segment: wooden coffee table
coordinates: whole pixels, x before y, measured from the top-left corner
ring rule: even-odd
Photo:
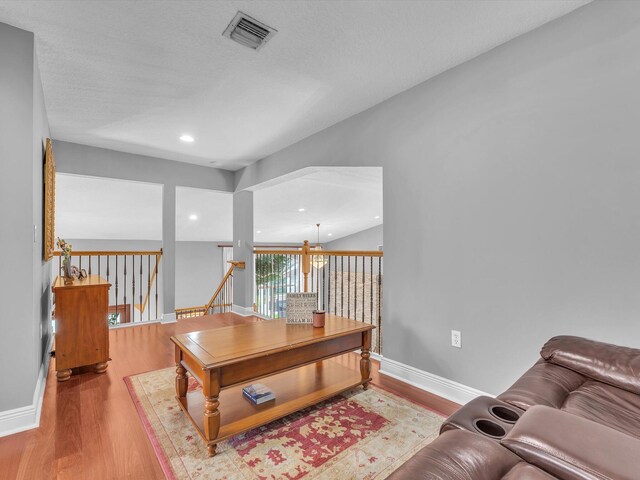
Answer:
[[[170,338],[175,345],[177,401],[207,445],[209,455],[214,456],[218,442],[251,429],[268,423],[359,385],[367,389],[370,380],[370,356],[372,325],[337,316],[327,315],[325,328],[314,328],[310,325],[287,325],[284,319],[225,327],[174,336]],[[276,400],[256,406],[242,395],[242,388],[259,379],[275,393]],[[331,358],[351,352],[361,348],[359,371]],[[187,392],[188,381],[187,372],[200,382],[203,391]]]

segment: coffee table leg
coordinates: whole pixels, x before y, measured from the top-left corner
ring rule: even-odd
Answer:
[[[208,444],[207,446],[208,456],[211,457],[215,456],[216,452],[217,444]]]
[[[203,389],[205,403],[204,410],[204,431],[207,442],[208,453],[210,457],[214,456],[216,452],[216,444],[212,442],[217,438],[220,426],[219,397],[220,389],[219,370],[210,370],[205,373],[205,379]]]
[[[361,377],[363,381],[363,389],[367,391],[371,378],[370,379],[371,365],[370,359],[371,337],[371,331],[363,332],[363,345],[361,349],[361,358],[360,363]]]
[[[176,393],[179,398],[184,398],[186,397],[188,382],[188,378],[186,374],[186,369],[179,363],[176,368]]]

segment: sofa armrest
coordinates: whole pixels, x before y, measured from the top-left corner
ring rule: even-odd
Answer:
[[[600,480],[605,479],[628,480],[638,479],[640,468],[640,440],[598,423],[563,411],[544,406],[534,406],[525,412],[516,425],[502,440],[502,444],[528,462],[563,480]]]
[[[578,337],[566,336],[557,336],[549,340],[543,347],[540,353],[543,359],[548,362],[570,369],[598,381],[639,394],[640,394],[640,350],[631,348],[594,341]]]
[[[500,479],[521,461],[519,457],[495,442],[481,435],[458,429],[445,432],[419,451],[389,476],[386,480],[458,480],[462,479],[485,480],[493,480]]]

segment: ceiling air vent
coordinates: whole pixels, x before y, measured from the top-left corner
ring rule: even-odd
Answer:
[[[239,11],[223,33],[223,35],[243,45],[253,49],[258,50],[264,46],[278,31],[264,24]]]

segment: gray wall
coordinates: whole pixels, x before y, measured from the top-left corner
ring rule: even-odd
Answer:
[[[384,297],[384,356],[491,393],[501,392],[536,359],[542,342],[555,334],[575,334],[640,348],[640,171],[638,131],[640,120],[640,2],[594,2],[260,161],[235,174],[239,190],[306,166],[339,165],[384,166],[384,226],[385,268]],[[450,329],[462,330],[462,350],[450,347]]]
[[[61,141],[54,141],[54,146],[58,171],[64,173],[137,181],[178,186],[184,186],[230,192],[234,191],[234,174],[230,171],[167,160],[94,147]]]
[[[208,301],[222,279],[222,268],[223,251],[217,245],[223,242],[201,242],[179,241],[176,245],[175,286],[175,302],[176,308],[182,308],[203,305]],[[75,251],[88,250],[101,250],[114,251],[157,250],[163,247],[161,241],[132,240],[68,239]],[[143,264],[143,280],[147,278],[147,268]],[[164,268],[163,259],[160,264],[160,272]],[[113,300],[114,291],[112,287],[110,294]],[[158,286],[162,291],[162,282]],[[119,296],[122,300],[122,291]],[[133,303],[139,303],[136,299]]]
[[[163,186],[162,209],[163,220],[162,224],[163,264],[162,276],[163,284],[163,312],[171,317],[175,309],[175,292],[176,282],[175,273],[176,263],[175,259],[176,249],[176,187],[172,184],[165,183]]]
[[[164,305],[164,314],[172,314],[175,308],[176,277],[175,279],[176,261],[175,201],[176,195],[176,186],[181,186],[231,192],[234,188],[234,173],[229,171],[110,150],[60,141],[55,141],[54,148],[59,172],[74,174],[163,184],[163,269],[162,273]]]
[[[68,238],[64,239],[72,245],[72,251],[100,250],[109,251],[143,251],[141,250],[154,251],[162,248],[162,241],[146,240],[124,240],[102,239],[82,239]],[[57,262],[55,266],[57,267]]]
[[[247,309],[252,309],[254,301],[254,268],[253,241],[254,235],[253,228],[254,224],[253,207],[253,192],[249,191],[242,191],[234,194],[233,199],[233,261],[245,261],[245,269],[234,269],[233,294],[233,304]]]
[[[378,246],[383,245],[383,225],[379,225],[374,227],[358,232],[324,244],[323,247],[326,250],[378,250]]]
[[[51,135],[45,106],[43,89],[39,71],[37,53],[34,48],[33,65],[34,65],[33,88],[34,95],[33,110],[33,224],[37,227],[32,255],[34,281],[33,285],[34,303],[34,317],[35,329],[34,333],[37,370],[45,361],[50,352],[46,350],[52,334],[51,329],[51,287],[50,274],[52,262],[44,262],[44,165],[46,141]]]
[[[176,245],[176,308],[186,308],[206,304],[209,300],[222,280],[223,274],[223,249],[217,246],[220,242],[193,242],[179,241]]]
[[[0,411],[32,405],[38,374],[46,353],[45,348],[49,338],[49,277],[42,250],[43,145],[49,131],[35,55],[33,34],[4,24],[0,24],[0,163],[3,173],[0,177],[0,223],[3,227],[0,237],[0,249],[3,253],[3,263],[0,272],[0,303],[3,309],[0,324],[3,333],[0,337],[0,363],[4,366],[0,399]],[[34,239],[34,226],[38,228]]]
[[[377,251],[379,246],[383,244],[383,224],[355,233],[327,243],[322,246],[326,250],[346,250],[350,251],[359,250]],[[347,257],[347,259],[343,258],[331,266],[331,270],[342,271],[346,271],[372,273],[376,275],[384,270],[383,262],[368,256],[365,262],[359,257]]]

